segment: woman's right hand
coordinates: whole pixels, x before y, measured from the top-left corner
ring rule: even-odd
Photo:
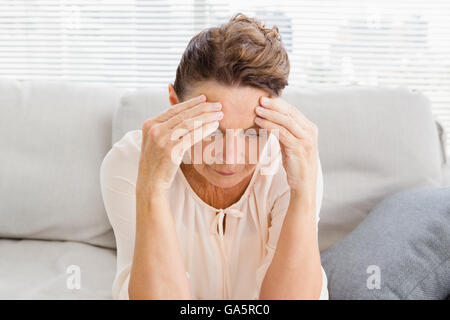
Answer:
[[[193,145],[212,133],[218,128],[219,120],[223,118],[223,113],[220,111],[223,106],[219,103],[213,103],[207,102],[204,94],[197,97],[175,105],[165,112],[153,118],[148,119],[143,125],[142,130],[142,140],[136,189],[137,193],[142,193],[148,196],[149,192],[158,192],[165,191],[169,189],[178,168],[181,163],[184,153]]]

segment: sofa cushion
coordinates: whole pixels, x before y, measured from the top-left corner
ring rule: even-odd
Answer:
[[[0,277],[1,281],[0,290],[0,299],[112,299],[112,283],[115,273],[116,257],[115,250],[103,248],[81,243],[72,242],[25,240],[0,240]],[[79,282],[80,288],[76,289]]]
[[[114,247],[114,237],[104,208],[100,190],[99,171],[102,160],[111,147],[111,134],[113,113],[124,90],[101,86],[83,85],[69,82],[0,80],[0,149],[2,153],[0,160],[0,238],[27,238],[83,241],[101,246]]]
[[[328,286],[331,299],[445,299],[450,293],[450,188],[423,187],[400,192],[386,199],[376,206],[367,218],[346,238],[322,254],[322,263],[328,278]]]
[[[319,129],[319,149],[324,176],[324,195],[319,226],[319,244],[322,251],[326,249],[343,238],[355,228],[368,214],[372,208],[384,198],[396,192],[413,187],[440,185],[442,177],[441,166],[441,153],[438,132],[431,112],[429,100],[422,93],[404,88],[360,87],[331,86],[316,88],[287,88],[282,97],[300,109]],[[168,93],[164,89],[141,89],[124,95],[114,117],[113,130],[113,143],[119,140],[127,131],[139,129],[147,118],[152,117],[169,107]]]

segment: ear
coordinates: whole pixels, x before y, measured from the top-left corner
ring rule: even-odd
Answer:
[[[174,87],[172,83],[169,83],[168,87],[169,95],[169,101],[172,106],[179,103],[179,100],[175,91]]]
[[[274,98],[281,97],[283,94],[284,89],[280,89],[278,95],[276,94],[269,93],[269,98]]]

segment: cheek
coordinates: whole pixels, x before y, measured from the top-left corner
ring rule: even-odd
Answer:
[[[245,143],[245,163],[248,164],[254,165],[258,162],[262,152],[266,143],[265,139],[261,137],[256,136],[254,137],[247,137]]]
[[[187,151],[190,155],[191,163],[195,164],[196,165],[200,164],[201,165],[210,164],[212,160],[213,162],[214,160],[215,154],[214,149],[214,145],[212,141],[202,140],[202,141],[194,145]]]
[[[202,141],[202,163],[211,164],[215,162],[215,158],[216,154],[215,148],[214,139],[209,140],[211,141]]]
[[[256,166],[255,164],[246,164],[244,170],[243,170],[245,174],[245,176],[249,176],[249,175],[253,174],[254,170],[255,170]]]

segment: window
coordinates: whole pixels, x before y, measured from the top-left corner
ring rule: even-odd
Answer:
[[[291,85],[352,84],[391,86],[405,86],[421,90],[431,99],[435,115],[450,133],[450,1],[446,0],[366,0],[260,0],[256,1],[216,0],[18,0],[11,1],[0,0],[0,59],[1,77],[20,79],[46,78],[95,83],[109,83],[119,87],[136,88],[148,86],[165,86],[174,79],[177,64],[189,39],[201,29],[225,22],[233,13],[240,12],[263,19],[268,26],[278,25],[291,58],[292,69],[289,81]],[[446,145],[450,146],[450,134]]]

